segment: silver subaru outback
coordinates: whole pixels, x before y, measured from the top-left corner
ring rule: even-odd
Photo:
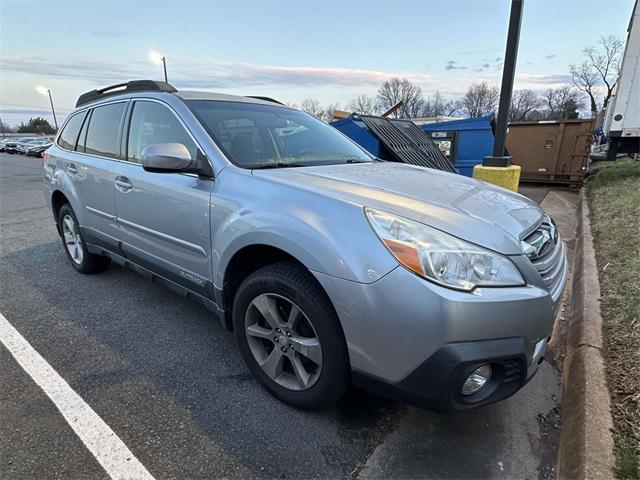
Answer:
[[[234,333],[245,363],[261,384],[276,397],[296,407],[317,408],[334,403],[353,385],[437,411],[463,410],[504,399],[520,389],[535,373],[543,358],[567,275],[565,249],[552,220],[535,203],[518,194],[459,175],[376,159],[335,129],[302,112],[267,99],[182,91],[162,82],[135,81],[83,94],[44,158],[45,194],[71,265],[82,274],[102,271],[112,262],[130,268],[204,304]]]

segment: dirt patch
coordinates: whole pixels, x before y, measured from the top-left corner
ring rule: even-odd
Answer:
[[[595,251],[601,288],[604,347],[607,379],[611,395],[616,459],[616,475],[620,478],[640,478],[640,224],[640,163],[631,161],[621,161],[598,168],[587,189],[591,212]]]
[[[569,310],[569,303],[571,298],[573,267],[573,261],[570,260],[567,282],[558,313],[554,323],[554,327],[552,337],[549,346],[550,354],[547,359],[551,365],[561,373],[563,372],[563,367],[567,349],[567,332],[568,328],[567,313]],[[574,246],[567,246],[572,252]],[[571,244],[576,243],[572,239]]]
[[[559,442],[561,425],[561,410],[559,404],[546,414],[539,413],[537,417],[539,423],[540,433],[540,465],[538,468],[538,480],[544,480],[556,478],[555,467],[558,450],[557,446]]]

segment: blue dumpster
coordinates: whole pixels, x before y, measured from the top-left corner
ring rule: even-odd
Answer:
[[[418,127],[431,136],[435,143],[447,142],[449,157],[459,174],[472,177],[473,167],[482,162],[483,157],[492,155],[494,140],[493,122],[494,116],[490,115],[482,117],[418,125]],[[445,149],[444,145],[441,150]]]
[[[332,121],[330,125],[337,129],[350,138],[370,153],[379,158],[383,158],[382,148],[378,139],[373,135],[364,122],[354,115],[348,117],[341,120]]]

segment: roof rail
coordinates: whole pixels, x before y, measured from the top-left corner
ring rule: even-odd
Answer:
[[[178,91],[170,84],[162,81],[144,80],[135,80],[110,86],[100,89],[90,91],[80,95],[76,103],[76,107],[78,107],[99,99],[114,95],[133,92],[147,91],[168,92],[170,93]]]
[[[282,105],[286,105],[285,104],[281,102],[270,97],[262,96],[254,96],[250,95],[246,97],[249,98],[251,98],[261,100],[278,104]]]

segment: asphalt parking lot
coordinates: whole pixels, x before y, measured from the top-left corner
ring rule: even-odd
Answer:
[[[67,262],[41,190],[41,159],[0,153],[0,312],[126,445],[141,464],[157,479],[172,478],[545,478],[552,477],[558,437],[559,373],[547,360],[534,380],[509,400],[481,409],[451,416],[432,413],[354,390],[336,407],[322,412],[298,411],[275,400],[258,385],[243,364],[233,339],[203,307],[121,268],[113,267],[101,275],[79,275]],[[109,478],[105,472],[47,396],[0,343],[0,473],[3,479],[41,478]]]

